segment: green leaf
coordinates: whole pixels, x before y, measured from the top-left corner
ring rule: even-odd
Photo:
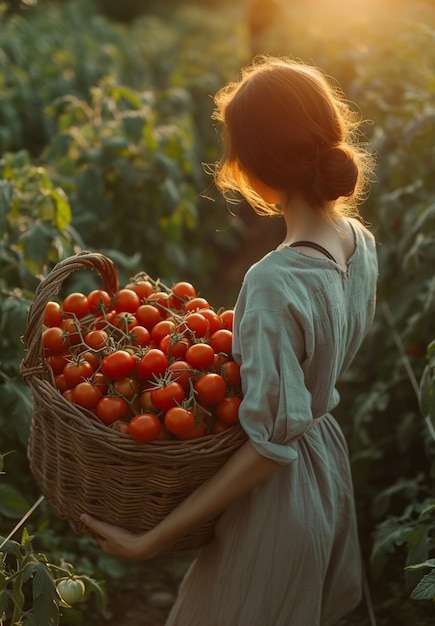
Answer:
[[[0,514],[10,518],[19,518],[26,513],[29,507],[29,503],[27,501],[14,486],[2,480],[0,484]]]
[[[435,364],[429,363],[425,368],[421,379],[419,391],[420,397],[419,396],[420,409],[424,417],[428,416],[432,419],[435,419]]]
[[[420,600],[427,600],[435,598],[435,569],[434,569],[424,576],[417,585],[414,589],[411,594],[411,599]]]
[[[50,571],[44,563],[35,560],[26,565],[23,572],[23,580],[26,581],[32,579],[33,602],[32,613],[32,618],[35,625],[50,624],[58,624],[59,620],[59,612],[58,597],[55,584]]]
[[[417,564],[409,565],[404,569],[408,570],[419,570],[425,568],[435,568],[435,558],[433,559],[429,559],[423,562]]]
[[[66,195],[62,189],[58,187],[58,188],[51,190],[51,196],[54,200],[56,209],[55,214],[55,218],[54,222],[57,229],[62,232],[64,230],[65,230],[70,223],[72,218],[71,209]]]
[[[401,519],[391,517],[378,526],[375,535],[373,547],[370,559],[375,576],[379,575],[383,569],[387,560],[387,555],[394,553],[397,547],[405,544],[408,536],[413,529],[412,524],[406,523]]]

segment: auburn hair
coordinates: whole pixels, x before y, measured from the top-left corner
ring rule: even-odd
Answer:
[[[255,192],[250,181],[257,180],[290,197],[295,194],[301,194],[315,207],[326,212],[331,217],[338,214],[357,212],[356,206],[365,196],[373,169],[373,158],[358,139],[360,122],[341,92],[319,69],[300,62],[284,58],[259,57],[243,70],[239,81],[229,83],[216,94],[213,118],[221,122],[224,148],[223,156],[214,171],[216,185],[229,201],[237,201],[237,193],[241,194],[258,213],[270,215],[282,213],[280,207],[266,202]]]

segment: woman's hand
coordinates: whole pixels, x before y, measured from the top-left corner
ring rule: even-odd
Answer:
[[[157,540],[153,531],[145,533],[135,533],[99,520],[87,514],[82,514],[80,520],[91,530],[97,535],[95,539],[106,553],[121,559],[130,560],[144,560],[152,558],[158,554],[162,549],[158,544]]]

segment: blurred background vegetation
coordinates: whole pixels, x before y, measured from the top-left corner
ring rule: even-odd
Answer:
[[[278,242],[283,230],[279,219],[256,219],[244,206],[228,208],[214,189],[203,165],[215,162],[220,152],[219,134],[211,120],[213,94],[257,54],[287,55],[318,65],[335,78],[364,119],[367,142],[377,156],[378,168],[371,195],[361,211],[377,237],[380,266],[379,305],[373,329],[352,367],[340,383],[342,402],[338,415],[349,442],[357,500],[362,545],[378,623],[423,626],[434,622],[435,571],[434,538],[434,403],[435,273],[435,3],[381,0],[341,1],[246,0],[236,3],[223,0],[179,1],[113,0],[12,0],[0,4],[0,311],[0,406],[1,454],[9,451],[0,488],[0,534],[5,535],[39,495],[26,461],[26,444],[31,413],[31,398],[18,373],[24,349],[20,340],[34,289],[57,261],[83,249],[103,252],[116,261],[122,283],[140,269],[166,281],[189,279],[217,306],[232,306],[246,267]],[[46,503],[27,522],[44,552],[69,560],[84,571],[113,581],[131,569],[99,553],[90,540],[73,535]],[[82,273],[65,285],[65,291],[93,289],[95,277]]]

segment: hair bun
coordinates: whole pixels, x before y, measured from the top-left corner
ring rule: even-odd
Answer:
[[[332,146],[319,153],[317,161],[314,184],[316,192],[320,199],[326,201],[332,201],[336,200],[340,197],[348,197],[353,194],[358,180],[359,172],[354,153],[345,146]]]

